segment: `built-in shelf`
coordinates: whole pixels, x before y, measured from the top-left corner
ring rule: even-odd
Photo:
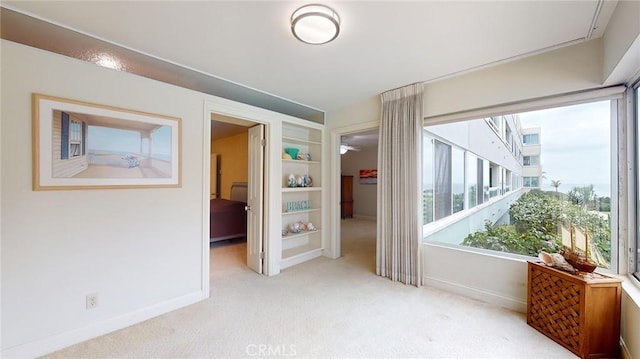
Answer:
[[[315,233],[319,233],[320,231],[321,230],[316,230],[314,231],[304,231],[297,233],[290,233],[287,235],[282,237],[283,240],[295,238],[313,234]]]
[[[322,184],[322,151],[323,125],[307,125],[302,123],[284,121],[283,125],[282,140],[284,151],[288,148],[297,148],[309,161],[305,159],[282,159],[282,177],[283,181],[282,194],[282,228],[284,232],[291,223],[299,220],[304,223],[313,223],[316,228],[323,227],[322,206],[323,189]],[[283,269],[317,257],[322,255],[323,233],[318,229],[311,231],[305,231],[298,233],[289,233],[281,237],[281,257],[280,268]],[[296,181],[300,175],[313,178],[315,186],[309,187],[287,187],[291,175],[296,176]],[[283,212],[291,202],[308,203],[308,207],[297,211]],[[313,207],[309,206],[313,202]]]
[[[310,161],[304,160],[300,160],[286,159],[282,159],[282,161],[287,163],[306,164],[320,164],[320,162],[318,161],[308,160]]]
[[[323,189],[320,187],[285,187],[287,188],[282,188],[282,192],[307,192],[320,191]]]
[[[304,144],[321,145],[321,142],[316,141],[308,140],[297,138],[285,136],[283,136],[282,139],[283,142],[291,143]]]
[[[320,211],[319,207],[314,209],[311,209],[294,211],[286,212],[282,212],[282,215],[286,215],[301,214],[315,212]]]

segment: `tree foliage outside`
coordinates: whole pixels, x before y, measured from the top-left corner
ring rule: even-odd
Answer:
[[[531,256],[536,256],[542,251],[553,253],[561,249],[561,238],[557,225],[562,222],[569,222],[586,230],[590,235],[591,240],[609,264],[611,256],[610,233],[610,218],[607,214],[606,220],[601,213],[589,210],[581,203],[575,203],[569,194],[569,200],[560,199],[554,192],[545,192],[538,190],[533,190],[522,195],[510,208],[511,225],[499,225],[495,226],[488,222],[485,225],[485,230],[469,234],[462,243],[463,245]],[[595,194],[590,198],[595,199]]]

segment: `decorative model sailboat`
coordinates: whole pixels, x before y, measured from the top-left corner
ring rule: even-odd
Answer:
[[[588,232],[584,231],[580,228],[570,224],[568,229],[564,224],[561,224],[561,232],[563,248],[560,252],[567,262],[579,271],[584,272],[591,273],[597,268],[597,264],[590,261],[590,237]]]

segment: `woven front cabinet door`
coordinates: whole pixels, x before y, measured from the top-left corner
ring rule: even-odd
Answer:
[[[539,262],[528,262],[528,278],[527,323],[539,331],[582,358],[617,358],[619,353],[621,280],[595,273],[581,273],[574,275],[548,267]]]

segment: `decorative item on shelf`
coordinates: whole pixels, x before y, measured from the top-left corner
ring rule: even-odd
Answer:
[[[296,176],[293,174],[289,174],[287,184],[288,187],[295,187],[297,186],[296,181]]]
[[[310,222],[304,222],[300,221],[298,222],[290,223],[287,227],[287,229],[283,229],[283,236],[286,235],[284,232],[287,231],[292,234],[296,234],[304,232],[316,231],[318,229]]]
[[[307,210],[311,208],[311,201],[309,200],[303,200],[299,201],[295,201],[287,202],[287,207],[286,211],[289,212],[293,212],[298,211]]]
[[[302,231],[302,229],[299,222],[296,222],[289,224],[289,232],[292,233],[298,233]]]
[[[285,148],[285,153],[289,154],[292,157],[290,158],[296,160],[298,155],[299,149],[295,148]]]
[[[282,155],[282,159],[289,160],[293,159],[292,158],[291,155],[287,154],[289,153],[283,152]]]
[[[309,175],[304,175],[304,187],[312,187],[313,184],[312,179]]]
[[[305,159],[306,161],[310,161],[312,160],[311,155],[310,153],[306,153],[305,155]]]
[[[282,236],[287,236],[288,234],[289,233],[287,228],[284,228],[282,231]]]
[[[287,178],[286,179],[286,186],[291,188],[300,187],[312,187],[313,183],[312,178],[308,175],[304,174],[304,175],[289,174]]]
[[[298,160],[302,160],[306,161],[306,154],[301,152],[297,154],[297,158],[296,159]]]

